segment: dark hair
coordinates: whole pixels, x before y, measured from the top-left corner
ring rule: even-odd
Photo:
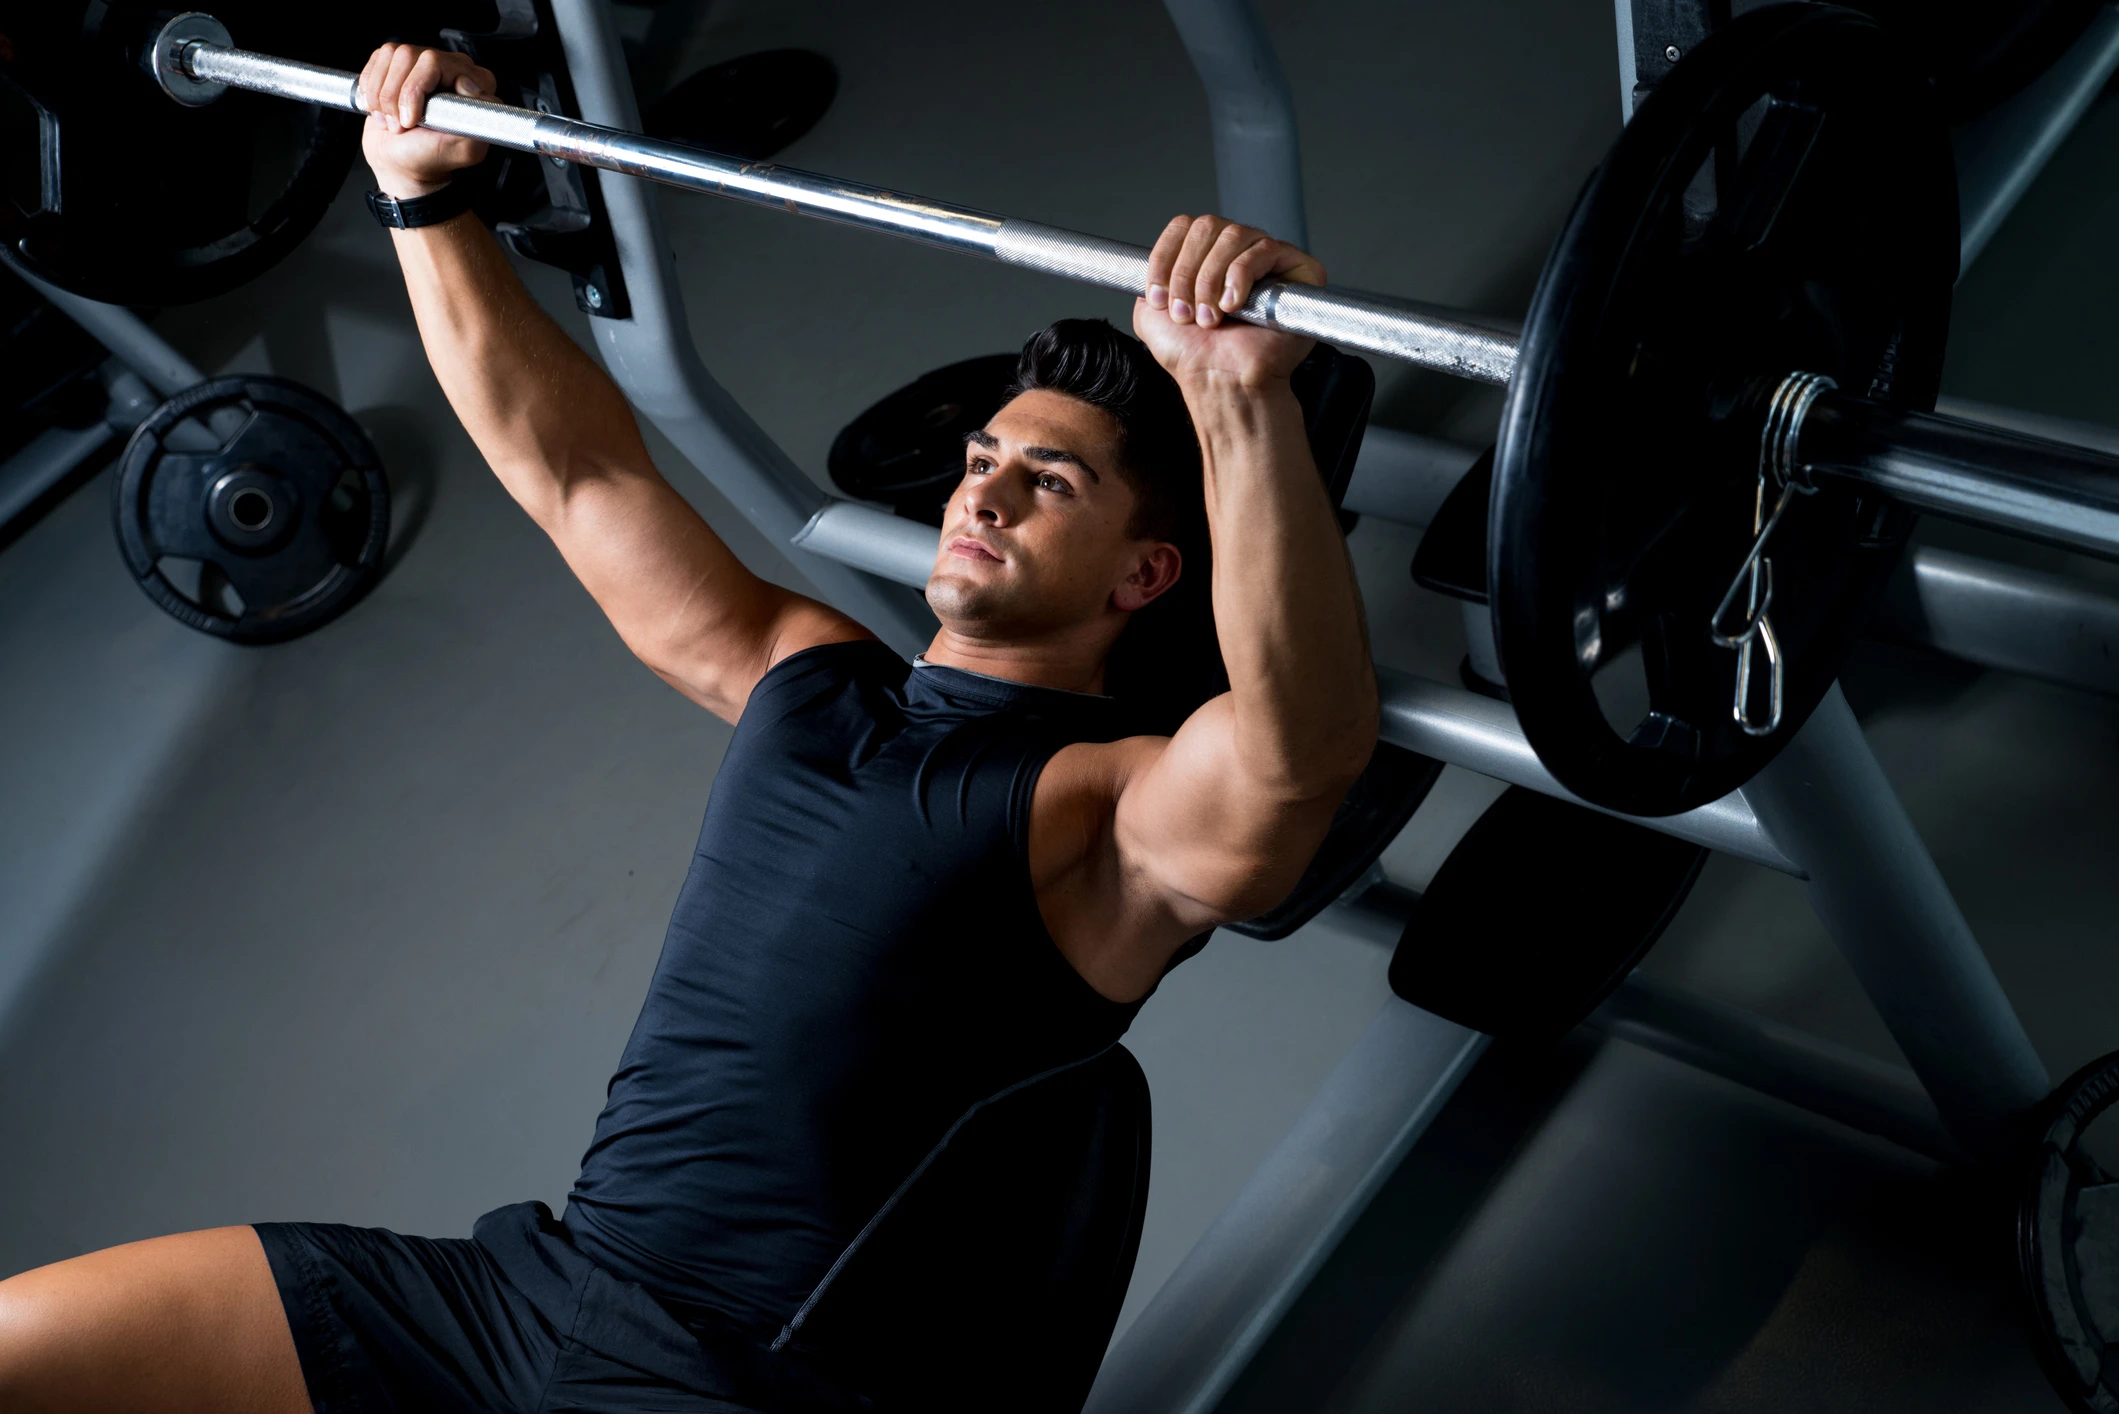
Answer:
[[[1007,398],[1035,389],[1059,392],[1105,410],[1120,426],[1121,473],[1137,496],[1129,534],[1176,544],[1184,560],[1179,582],[1135,615],[1110,652],[1106,667],[1106,690],[1129,707],[1134,731],[1168,735],[1205,700],[1228,688],[1212,614],[1210,545],[1206,523],[1200,447],[1179,387],[1141,342],[1103,320],[1063,319],[1033,335],[1024,345]]]
[[[1121,474],[1136,495],[1136,508],[1127,532],[1138,538],[1170,541],[1187,550],[1204,529],[1201,453],[1180,389],[1141,342],[1100,319],[1063,319],[1034,334],[1024,345],[1006,399],[1037,389],[1067,395],[1105,411],[1120,427]]]

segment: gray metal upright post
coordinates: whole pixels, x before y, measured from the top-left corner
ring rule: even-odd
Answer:
[[[1087,1414],[1205,1414],[1214,1408],[1458,1087],[1489,1043],[1487,1038],[1392,998],[1355,1043],[1290,1128],[1107,1355],[1085,1407]]]
[[[1633,7],[1633,0],[1614,0],[1619,82],[1621,97],[1622,123],[1630,122],[1634,106],[1634,92],[1637,82],[1637,64]]]
[[[2031,85],[1959,132],[1955,139],[1961,210],[1961,269],[1968,269],[2099,94],[2119,64],[2119,6],[2105,6],[2074,45]]]
[[[1297,129],[1291,93],[1270,40],[1250,0],[1164,0],[1207,95],[1214,146],[1220,214],[1307,249],[1308,237]]]
[[[160,396],[167,399],[205,380],[205,374],[152,330],[140,317],[127,308],[93,300],[56,287],[15,265],[15,273],[116,356]]]
[[[1938,870],[1879,764],[1837,684],[1779,756],[1741,791],[1770,835],[1805,871],[1807,899],[1840,948],[1954,1135],[1974,1154],[1992,1158],[2007,1153],[2012,1120],[2047,1096],[2051,1080]]]
[[[788,548],[828,497],[708,373],[691,338],[675,275],[672,249],[651,187],[641,179],[605,172],[598,177],[633,309],[629,319],[591,318],[607,367],[631,401],[756,527],[778,546]],[[637,132],[637,109],[607,6],[600,0],[554,0],[553,9],[584,120]],[[796,562],[822,595],[908,656],[926,647],[934,631],[934,619],[919,596],[828,559],[803,554]]]

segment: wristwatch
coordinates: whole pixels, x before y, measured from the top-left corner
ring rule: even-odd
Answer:
[[[419,198],[398,199],[373,190],[366,195],[367,206],[384,228],[411,229],[443,223],[471,208],[474,199],[472,183],[456,179],[435,192]]]

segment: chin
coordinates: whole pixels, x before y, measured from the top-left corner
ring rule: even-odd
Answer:
[[[998,615],[1006,617],[1006,602],[1010,597],[1000,586],[979,582],[972,576],[962,573],[954,565],[946,568],[938,567],[927,582],[924,593],[930,607],[940,619],[951,624],[984,623]]]
[[[1034,635],[1042,628],[1034,596],[1024,593],[1020,586],[985,580],[976,575],[938,572],[931,577],[925,590],[927,602],[939,620],[959,634],[984,639],[1008,639]]]

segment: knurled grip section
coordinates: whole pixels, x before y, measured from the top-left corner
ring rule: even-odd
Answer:
[[[1411,309],[1381,299],[1296,284],[1272,284],[1256,290],[1240,316],[1271,327],[1323,339],[1337,346],[1369,351],[1465,379],[1504,386],[1511,378],[1518,352],[1517,342],[1505,333]]]
[[[185,50],[185,66],[195,78],[362,114],[357,75],[236,49],[197,44]],[[532,151],[537,150],[541,125],[554,122],[538,113],[492,101],[438,93],[429,98],[425,125],[435,130]]]
[[[1433,315],[1379,298],[1295,284],[1272,283],[1259,287],[1236,317],[1268,327],[1323,339],[1337,346],[1372,352],[1475,381],[1505,386],[1514,368],[1517,343],[1505,333]],[[1011,218],[994,236],[993,254],[1002,262],[1139,295],[1146,289],[1149,251],[1145,248]]]
[[[308,64],[198,43],[184,51],[184,66],[194,78],[360,113],[357,97],[357,75]]]
[[[993,237],[993,255],[1002,262],[1122,291],[1137,296],[1144,292],[1147,279],[1149,249],[1036,223],[1008,218]]]

